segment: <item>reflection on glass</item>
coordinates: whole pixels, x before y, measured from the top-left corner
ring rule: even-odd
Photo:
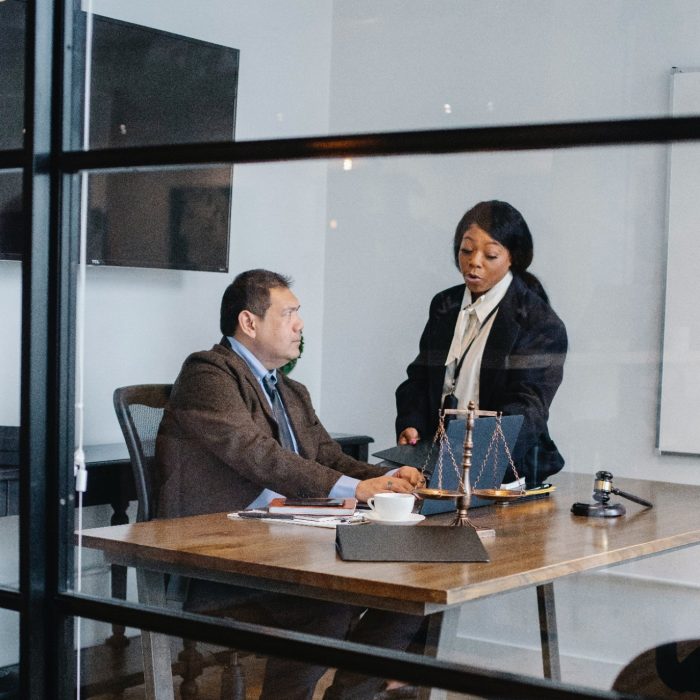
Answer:
[[[22,210],[22,176],[20,172],[0,172],[0,260],[20,260],[23,249],[23,230],[24,220]]]
[[[128,692],[127,697],[143,698],[146,682],[153,684],[158,698],[172,689],[177,697],[196,697],[206,700],[225,698],[272,700],[291,697],[317,700],[386,699],[417,697],[418,687],[405,681],[393,680],[382,681],[378,694],[346,695],[338,694],[334,684],[340,669],[319,667],[233,646],[227,646],[167,635],[144,633],[137,629],[130,629],[126,645],[119,648],[85,637],[86,630],[99,629],[99,624],[84,618],[74,622],[82,626],[83,636],[79,661],[82,698]],[[144,661],[142,653],[144,638],[155,651],[153,665]],[[306,694],[299,692],[299,682],[309,672],[316,678]],[[446,695],[437,695],[451,700],[481,697],[475,694],[464,695],[450,690]],[[394,690],[383,696],[387,688]]]
[[[20,459],[19,450],[19,440],[20,428],[16,425],[0,425],[0,517],[13,516],[18,515],[19,509],[19,488],[18,484]]]
[[[228,268],[232,168],[225,168],[180,169],[169,171],[112,173],[91,175],[89,182],[89,205],[87,241],[87,262],[92,265],[101,265],[226,272]]]
[[[6,610],[0,610],[0,698],[17,698],[19,690],[19,614]]]
[[[156,687],[161,693],[173,688],[177,698],[197,697],[203,700],[217,700],[221,698],[257,698],[265,663],[264,659],[246,651],[163,635],[155,635],[157,665],[161,673],[156,680]],[[124,647],[103,642],[104,625],[83,618],[74,622],[81,626],[80,679],[81,697],[112,697],[127,693],[127,697],[142,698],[145,692],[142,638],[139,630],[130,630]]]
[[[669,70],[682,56],[687,66],[698,66],[698,49],[689,28],[699,23],[696,3],[651,0],[640,14],[636,0],[618,0],[601,8],[585,3],[549,3],[545,14],[531,11],[527,4],[509,4],[506,12],[500,4],[461,0],[445,1],[437,12],[431,3],[336,3],[331,10],[324,3],[312,8],[294,4],[262,6],[254,1],[222,4],[214,17],[194,3],[179,5],[176,13],[167,1],[131,5],[103,0],[95,19],[103,24],[105,15],[127,22],[164,29],[212,43],[235,47],[241,51],[241,99],[237,133],[239,139],[276,138],[325,134],[623,118],[667,115]],[[116,137],[122,124],[129,131],[128,119],[112,121]],[[540,41],[544,31],[550,40]]]
[[[0,5],[0,150],[21,148],[23,143],[23,120],[25,47],[24,38],[24,28],[26,3],[18,0],[7,0]]]
[[[242,63],[241,86],[245,91],[236,128],[238,139],[276,138],[325,134],[624,118],[667,115],[670,70],[682,56],[686,66],[698,66],[697,47],[690,28],[699,22],[697,4],[650,1],[641,14],[634,0],[619,0],[595,11],[590,4],[551,3],[546,18],[517,3],[505,13],[495,4],[451,0],[436,12],[430,3],[338,4],[331,13],[324,4],[312,9],[295,5],[262,7],[252,1],[222,5],[214,16],[190,2],[175,9],[166,1],[132,5],[104,0],[95,4],[94,71],[91,147],[231,139],[233,128],[221,129],[237,100],[238,50]],[[13,34],[26,4],[20,0],[4,1],[0,26],[12,39],[1,43],[3,76],[21,75],[22,44]],[[21,144],[21,120],[16,115],[10,123],[0,118],[0,130],[12,135],[12,144]],[[14,112],[21,103],[21,89],[11,91]],[[541,42],[543,30],[552,40]]]

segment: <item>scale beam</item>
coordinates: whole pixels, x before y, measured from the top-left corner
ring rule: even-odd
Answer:
[[[452,415],[467,416],[471,410],[469,408],[465,409],[442,409],[442,415]],[[498,417],[498,412],[496,411],[482,410],[473,408],[474,417]],[[473,400],[469,405],[474,406]]]

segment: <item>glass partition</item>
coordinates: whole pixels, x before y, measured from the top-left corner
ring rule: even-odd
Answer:
[[[21,325],[22,303],[22,272],[19,262],[22,246],[22,175],[20,170],[0,169],[0,305],[4,331],[0,336],[0,385],[2,389],[0,400],[0,542],[0,589],[12,591],[7,600],[12,601],[19,586],[19,524],[20,502],[19,488],[20,458],[19,454]],[[3,78],[0,93],[0,151],[21,149],[23,142],[23,112],[21,104],[15,105],[14,96],[24,96],[24,57],[21,50],[24,29],[22,13],[17,6],[0,6],[0,72]],[[0,612],[0,696],[17,697],[19,685],[19,614],[3,607]]]
[[[56,263],[45,292],[60,350],[48,348],[50,380],[65,389],[33,429],[53,447],[73,442],[86,450],[87,487],[75,526],[56,553],[48,541],[38,542],[31,584],[46,593],[63,621],[68,607],[115,599],[128,601],[121,623],[141,604],[250,622],[273,639],[273,629],[308,631],[320,651],[379,615],[381,634],[353,638],[379,657],[395,624],[414,658],[435,657],[462,674],[493,672],[505,696],[518,696],[518,684],[561,680],[581,692],[609,690],[632,659],[660,644],[682,642],[681,656],[693,652],[697,529],[690,516],[699,483],[696,446],[676,439],[693,434],[692,412],[663,400],[696,396],[694,275],[687,272],[694,241],[694,189],[677,185],[696,181],[693,157],[676,159],[677,144],[389,157],[283,160],[285,139],[323,135],[618,119],[698,113],[693,104],[671,105],[672,76],[699,64],[694,32],[700,10],[687,2],[576,4],[467,3],[333,4],[313,8],[277,3],[261,11],[257,3],[129,4],[95,0],[76,11],[66,48],[70,73],[63,150],[167,147],[216,141],[270,139],[250,152],[268,163],[72,172],[71,155],[48,159],[52,180],[31,193],[55,215],[31,244]],[[249,473],[245,461],[262,443],[254,439],[211,479],[197,470],[229,426],[191,432],[170,455],[179,469],[152,450],[164,402],[155,404],[141,472],[119,421],[114,390],[148,383],[165,400],[188,355],[220,343],[220,298],[236,274],[259,267],[290,275],[301,308],[293,340],[301,353],[286,383],[310,401],[308,425],[322,423],[325,454],[360,456],[362,475],[378,475],[378,451],[397,444],[397,423],[396,390],[404,381],[431,313],[463,306],[465,279],[478,293],[483,276],[458,268],[474,252],[455,229],[465,212],[483,200],[513,207],[525,218],[535,244],[532,264],[505,244],[503,294],[528,284],[540,301],[514,307],[510,339],[523,353],[495,360],[484,340],[481,373],[472,367],[484,411],[535,412],[554,442],[535,445],[534,465],[545,459],[539,447],[564,460],[548,471],[528,470],[519,503],[497,502],[469,509],[469,518],[489,531],[481,561],[427,565],[345,562],[337,552],[334,528],[236,520],[226,515],[264,502],[265,488],[284,493],[289,481]],[[10,332],[0,344],[6,381],[0,425],[19,425],[20,326],[38,309],[36,290],[21,321],[21,240],[20,173],[0,172],[0,237],[0,296]],[[22,24],[27,2],[7,0],[0,4],[1,31],[15,38],[3,43],[0,145],[4,152],[22,147]],[[138,629],[81,622],[76,646],[98,655],[137,648]],[[0,588],[17,588],[17,518],[8,511],[0,520],[4,546]],[[64,474],[32,474],[58,511],[74,500],[68,457]],[[541,369],[548,383],[525,396],[488,394],[508,372],[523,375]],[[453,318],[428,363],[442,401],[445,355],[462,342]],[[520,323],[535,305],[549,319],[548,330],[525,339]],[[611,517],[579,518],[570,511],[574,501],[596,509],[614,496]],[[61,561],[58,600],[45,580],[46,548]],[[195,606],[192,580],[213,584],[216,605]],[[378,688],[401,676],[370,662]],[[75,578],[62,579],[67,551],[77,552]],[[420,528],[451,525],[453,514],[426,517]],[[150,515],[144,515],[144,473],[153,488]],[[487,243],[492,220],[478,220],[479,246]],[[242,653],[255,684],[266,671]],[[311,462],[322,457],[301,436],[301,453]],[[224,684],[240,673],[226,651]],[[417,433],[425,446],[437,433],[429,421]],[[78,237],[86,241],[86,268],[78,269]],[[188,667],[208,666],[184,644]],[[113,658],[106,664],[107,676],[124,677]],[[459,689],[473,696],[486,687],[477,681]],[[380,525],[364,523],[356,530],[370,538]],[[11,591],[2,605],[26,605]],[[77,602],[64,589],[96,599]],[[205,383],[200,403],[206,408],[210,386]],[[674,164],[687,168],[674,180]]]
[[[557,675],[543,658],[541,619],[554,611],[559,678],[578,687],[609,690],[623,667],[639,653],[670,640],[692,638],[693,550],[664,553],[690,543],[690,531],[672,531],[671,501],[698,488],[697,456],[661,453],[657,448],[665,285],[676,272],[667,265],[667,146],[630,146],[496,154],[405,157],[236,166],[228,275],[168,270],[89,268],[86,289],[86,441],[116,445],[122,440],[111,397],[115,387],[146,383],[172,384],[188,354],[210,348],[219,341],[219,305],[225,288],[239,271],[262,266],[292,276],[304,323],[304,349],[289,377],[307,386],[321,422],[332,433],[371,436],[370,453],[396,445],[394,394],[415,356],[433,295],[461,283],[454,259],[454,230],[465,211],[483,199],[509,202],[525,217],[534,241],[534,259],[528,270],[539,279],[568,336],[563,376],[548,413],[549,432],[565,462],[563,470],[546,478],[556,489],[537,501],[473,508],[473,521],[495,527],[495,542],[485,542],[490,564],[464,564],[465,578],[529,556],[530,567],[516,585],[501,583],[465,595],[462,607],[442,621],[451,643],[419,635],[419,651],[465,666],[540,678]],[[304,579],[310,570],[338,573],[355,570],[336,553],[333,532],[282,524],[232,522],[226,515],[247,505],[237,502],[238,461],[232,461],[230,485],[210,487],[202,480],[179,492],[181,515],[196,514],[187,503],[214,499],[219,514],[162,521],[143,541],[159,550],[157,570],[180,574],[221,545],[227,564],[212,558],[203,575],[262,594],[271,584],[276,592],[329,599]],[[609,471],[615,487],[656,503],[651,510],[628,500],[624,518],[579,519],[569,512],[573,502],[596,504],[596,472]],[[98,531],[86,529],[86,548],[95,549],[94,536],[117,539],[105,548],[108,563],[129,565],[127,597],[143,602],[132,568],[156,550],[129,560],[120,554],[120,537],[131,541],[143,530]],[[267,581],[259,569],[281,565],[266,559],[274,545],[301,570]],[[90,551],[91,571],[103,582],[98,595],[114,595],[113,581],[97,553]],[[362,606],[380,605],[367,591],[353,590],[339,599]],[[628,542],[626,533],[643,525],[656,528],[648,541]],[[403,581],[411,591],[416,573],[410,566],[389,581]],[[108,526],[109,512],[96,512],[89,527]],[[420,526],[449,525],[450,516],[430,516]],[[590,549],[572,564],[569,560],[578,544]],[[193,484],[192,476],[174,473],[170,478]],[[667,601],[663,613],[653,612],[656,599]],[[371,580],[378,567],[352,577]],[[652,553],[660,555],[643,563],[635,560]],[[649,611],[640,625],[639,610]]]
[[[104,28],[124,32],[127,23],[141,27],[141,35],[157,33],[182,43],[208,42],[214,52],[233,48],[240,52],[236,113],[236,139],[243,140],[370,132],[668,116],[671,68],[697,66],[694,33],[687,28],[699,25],[698,8],[693,2],[646,2],[642,10],[634,0],[618,0],[608,3],[542,2],[533,6],[507,0],[487,4],[452,0],[435,5],[419,0],[392,5],[368,2],[321,4],[313,8],[273,2],[262,11],[255,2],[209,3],[204,9],[183,3],[175,11],[170,4],[149,3],[148,8],[105,0],[93,2],[96,42]],[[165,86],[159,94],[144,93],[155,107],[176,83],[188,92],[199,89],[208,75],[186,77],[169,73],[163,76]],[[165,100],[162,113],[144,136],[151,143],[170,143],[159,130],[175,118]],[[178,57],[167,65],[168,72],[185,63],[186,48],[168,48]],[[213,112],[206,99],[194,123],[204,126]],[[122,124],[128,130],[130,103],[124,103],[126,118],[115,122],[117,139]],[[194,131],[191,140],[209,140],[207,133]]]

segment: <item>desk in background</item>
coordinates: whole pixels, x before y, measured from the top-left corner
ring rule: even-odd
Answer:
[[[15,426],[0,426],[0,516],[18,514],[19,492],[19,428]]]

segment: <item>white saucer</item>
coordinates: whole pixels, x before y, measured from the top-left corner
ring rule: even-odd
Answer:
[[[379,517],[377,513],[371,511],[363,513],[363,517],[370,521],[390,525],[413,525],[425,519],[424,515],[413,513],[412,512],[406,520],[384,520]]]

